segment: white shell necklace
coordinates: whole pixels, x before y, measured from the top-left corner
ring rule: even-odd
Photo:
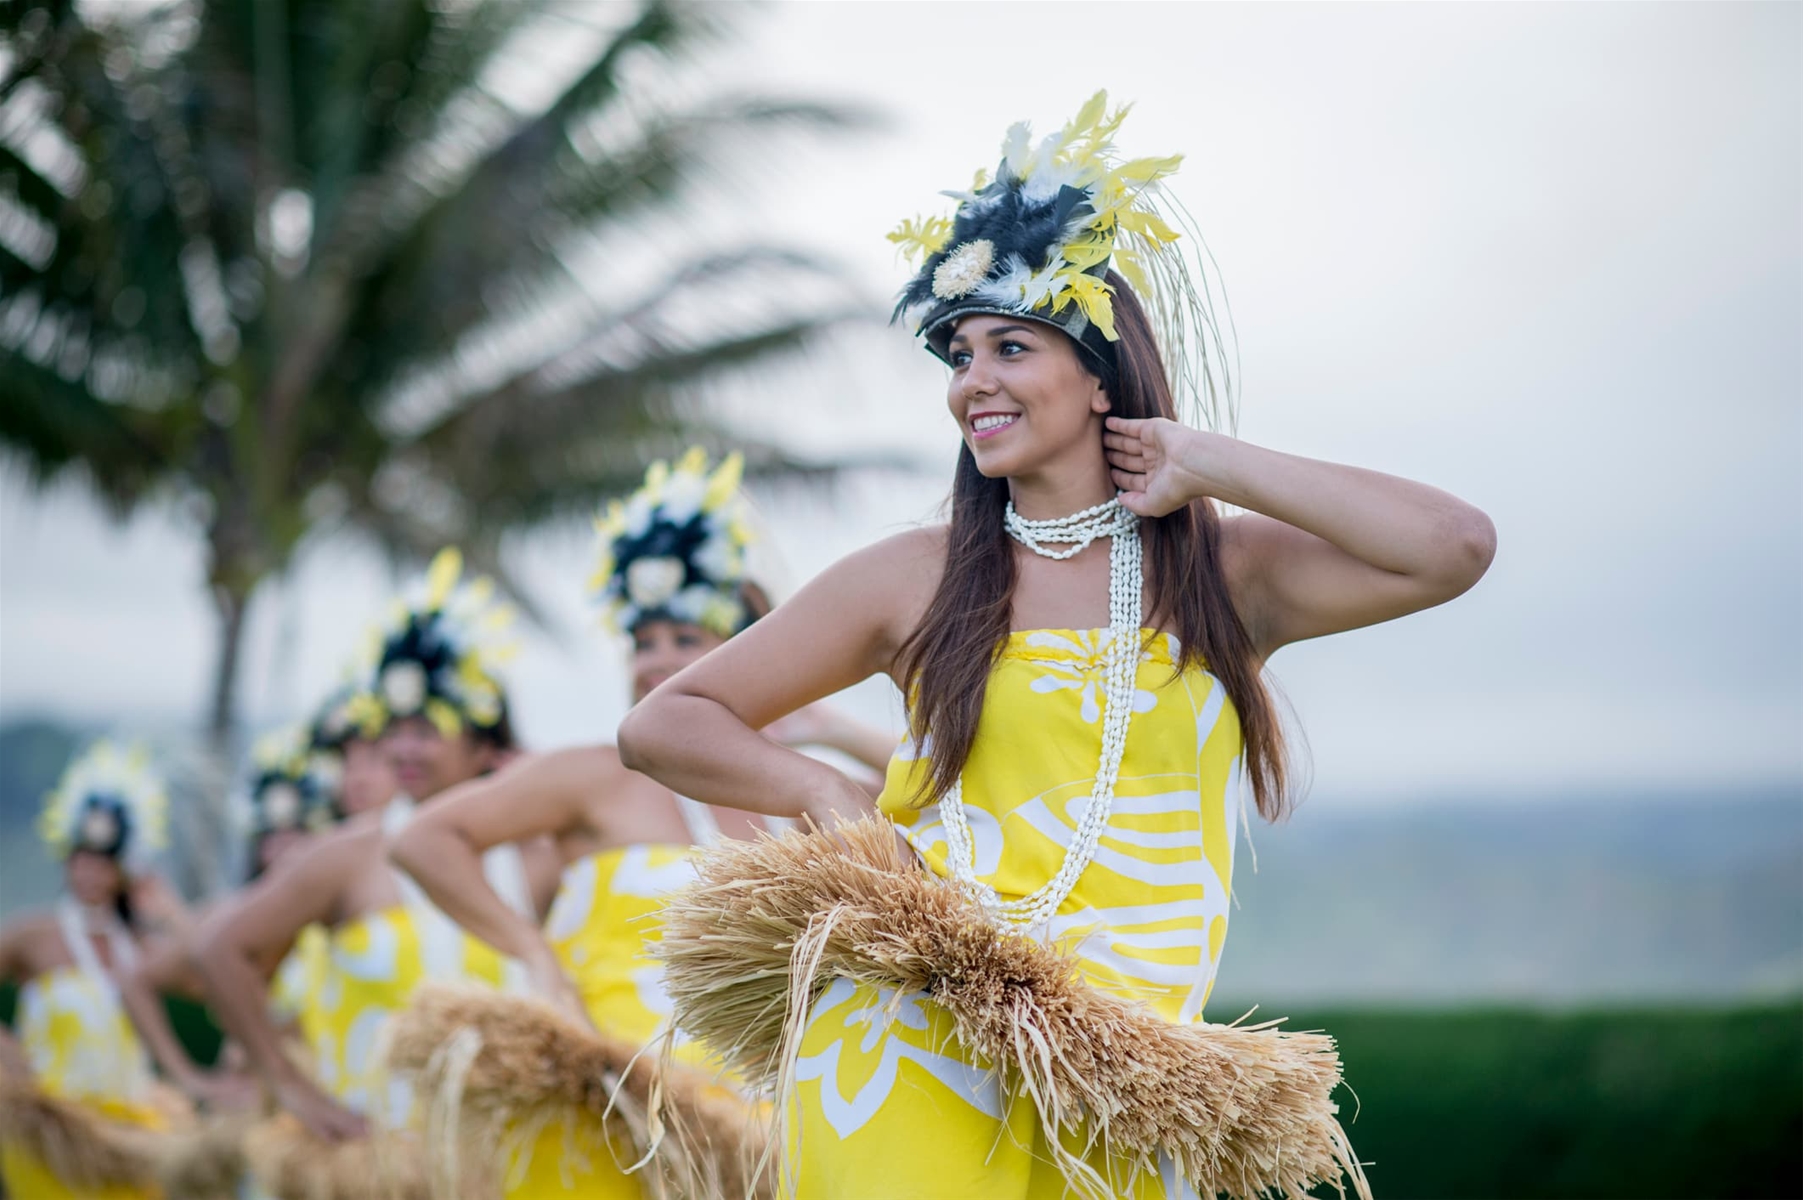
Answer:
[[[1100,758],[1093,790],[1057,873],[1036,891],[1020,899],[1004,901],[992,886],[976,879],[974,842],[962,797],[961,777],[939,801],[948,846],[948,865],[953,875],[991,916],[1024,932],[1044,924],[1054,915],[1095,856],[1113,808],[1114,792],[1124,753],[1141,650],[1142,550],[1137,517],[1114,499],[1066,517],[1036,522],[1019,516],[1010,501],[1003,517],[1008,534],[1035,553],[1051,559],[1070,559],[1100,537],[1111,537],[1109,600],[1110,638],[1106,652],[1105,697]],[[1065,550],[1047,550],[1046,544],[1070,546]]]

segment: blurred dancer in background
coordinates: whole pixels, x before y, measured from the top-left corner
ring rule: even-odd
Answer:
[[[662,1030],[669,1014],[657,964],[645,951],[659,937],[656,916],[664,891],[693,879],[687,863],[695,848],[724,837],[750,837],[770,826],[752,814],[701,805],[623,766],[613,746],[599,745],[548,752],[454,789],[393,839],[392,856],[443,910],[484,941],[525,964],[533,991],[605,1034],[636,1046],[646,1045]],[[735,454],[711,470],[698,447],[671,468],[654,463],[640,492],[612,506],[600,525],[600,561],[591,581],[611,629],[630,637],[633,703],[768,612],[765,590],[746,576],[745,548],[750,536],[738,490],[741,462]],[[509,1198],[561,1195],[572,1186],[591,1196],[639,1197],[642,1185],[618,1168],[633,1159],[591,1130],[569,1142],[563,1126],[553,1122],[530,1148],[515,1147],[506,1177]],[[480,856],[492,847],[540,835],[553,838],[566,869],[548,922],[542,927],[502,899],[483,874]],[[766,733],[786,741],[823,746],[879,772],[894,740],[820,703]]]
[[[408,1123],[412,1103],[406,1089],[388,1081],[375,1052],[383,1024],[427,978],[500,984],[504,966],[497,953],[457,929],[388,864],[384,839],[405,827],[416,811],[451,787],[492,770],[515,750],[505,695],[495,668],[507,648],[509,613],[494,601],[488,580],[461,581],[461,555],[448,549],[435,559],[424,581],[400,603],[369,654],[368,690],[354,700],[351,714],[364,737],[377,738],[402,792],[379,810],[359,815],[256,884],[240,903],[206,923],[196,955],[220,1022],[243,1046],[281,1105],[317,1137],[337,1140]],[[328,983],[302,1012],[317,1079],[300,1070],[283,1054],[264,981],[301,932],[314,923],[329,931]],[[529,920],[543,912],[557,883],[553,849],[507,845],[485,855],[485,867],[499,892]]]
[[[156,1101],[150,1054],[121,1001],[119,979],[158,938],[178,934],[186,917],[173,893],[147,870],[148,856],[165,845],[168,799],[143,747],[124,750],[102,740],[74,759],[47,800],[38,827],[51,853],[64,861],[65,891],[51,912],[21,918],[0,932],[0,979],[20,983],[14,1033],[0,1030],[0,1075],[4,1080],[0,1141],[0,1175],[10,1196],[35,1200],[95,1195],[69,1178],[76,1163],[51,1159],[81,1152],[80,1146],[46,1149],[32,1137],[33,1094],[75,1102],[104,1118],[150,1128],[163,1127],[167,1113]],[[197,1091],[201,1073],[171,1037],[159,1041],[167,1074]],[[108,1199],[147,1194],[123,1187],[101,1190]]]
[[[347,687],[332,694],[309,725],[286,728],[259,739],[252,750],[241,821],[247,836],[245,855],[246,888],[288,860],[347,813],[366,811],[394,796],[393,777],[372,740],[360,736],[349,713],[355,690]],[[209,901],[182,935],[164,938],[121,977],[121,998],[159,1062],[186,1061],[160,998],[170,994],[205,1003],[205,987],[193,963],[197,923],[226,911],[245,893],[241,888]],[[299,1035],[310,1003],[324,988],[330,958],[324,929],[312,924],[303,930],[268,981],[274,1012],[283,1028]],[[246,1073],[241,1045],[228,1040],[220,1056],[221,1071],[172,1078],[192,1099],[209,1107],[241,1107],[252,1102],[260,1089]]]

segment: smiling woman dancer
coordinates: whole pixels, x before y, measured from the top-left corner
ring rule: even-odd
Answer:
[[[766,826],[751,814],[729,809],[718,813],[622,766],[613,746],[572,747],[533,757],[493,776],[457,787],[392,841],[391,854],[440,908],[486,942],[525,964],[534,992],[635,1050],[652,1041],[670,1014],[659,982],[662,967],[645,952],[659,934],[655,918],[664,891],[694,879],[688,863],[694,849],[722,837],[751,837]],[[763,591],[745,575],[744,548],[749,536],[737,491],[742,462],[735,454],[710,473],[698,447],[670,469],[654,464],[643,488],[601,522],[601,560],[592,580],[610,627],[631,637],[632,700],[637,704],[668,677],[717,648],[769,610]],[[579,1183],[585,1195],[639,1197],[641,1182],[622,1173],[597,1138],[584,1154],[565,1154],[563,1126],[550,1126],[526,1160],[509,1173],[509,1197],[556,1195]],[[488,847],[539,835],[554,837],[568,868],[544,929],[527,920],[496,896],[480,870],[480,856]],[[894,741],[819,704],[780,728],[881,770]]]
[[[892,760],[878,806],[944,888],[907,874],[859,903],[891,909],[871,920],[829,898],[794,922],[798,950],[847,964],[841,978],[798,983],[811,1008],[788,1061],[787,1177],[800,1196],[1047,1198],[1077,1193],[1149,1198],[1301,1187],[1353,1167],[1324,1092],[1305,1129],[1252,1128],[1268,1076],[1246,1069],[1216,1090],[1180,1096],[1182,1078],[1232,1064],[1207,1046],[1300,1045],[1280,1033],[1199,1025],[1225,935],[1238,791],[1245,780],[1263,817],[1280,818],[1288,802],[1280,726],[1259,672],[1283,645],[1403,616],[1459,596],[1487,570],[1494,532],[1482,512],[1434,488],[1365,470],[1299,458],[1177,423],[1178,397],[1221,405],[1219,339],[1156,205],[1178,158],[1119,161],[1111,143],[1122,116],[1097,95],[1068,127],[1035,144],[1024,125],[1009,131],[999,172],[960,194],[955,218],[905,224],[892,238],[926,255],[897,307],[950,370],[946,402],[963,435],[947,525],[892,536],[832,567],[764,621],[663,686],[630,714],[619,735],[624,763],[697,800],[829,823],[864,809],[864,792],[830,767],[774,744],[754,732],[783,714],[879,672],[908,697],[912,740]],[[717,852],[702,862],[705,887],[667,909],[665,952],[684,1027],[725,1047],[733,1032],[713,1021],[734,986],[754,986],[782,895],[864,876],[832,865],[834,843],[815,837],[758,885],[759,903],[706,908],[709,896],[752,895],[744,879],[774,850]],[[1065,1010],[1099,1013],[1159,1047],[1202,1047],[1167,1059],[1080,1028],[1036,1040]],[[922,962],[921,923],[948,910],[958,915],[944,963]],[[981,976],[973,961],[1042,966],[1057,947],[1077,974]],[[746,966],[688,983],[679,967],[734,945]],[[846,825],[841,857],[884,858],[861,825]],[[981,1022],[986,1002],[1049,1023]],[[1156,1106],[1183,1101],[1197,1117],[1158,1124]],[[1115,1063],[1107,1082],[1083,1075]]]

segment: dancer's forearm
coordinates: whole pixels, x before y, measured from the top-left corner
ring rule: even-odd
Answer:
[[[188,1054],[175,1034],[157,989],[150,979],[156,968],[141,965],[123,973],[118,982],[121,1001],[134,1028],[157,1063],[175,1086],[192,1099],[201,1100],[207,1091],[205,1074]]]
[[[869,795],[833,767],[782,746],[752,730],[724,706],[708,698],[675,691],[661,691],[629,713],[618,734],[621,759],[631,769],[644,772],[675,791],[700,801],[778,817],[809,817],[822,824],[870,811]]]
[[[7,1078],[21,1083],[30,1084],[34,1079],[34,1074],[28,1058],[21,1045],[8,1028],[0,1025],[0,1078]]]
[[[496,893],[485,877],[481,852],[456,830],[417,820],[389,844],[389,859],[414,879],[432,902],[459,925],[502,953],[525,962],[538,962],[553,956],[539,928],[519,913]]]
[[[1220,435],[1198,433],[1183,442],[1183,464],[1194,483],[1194,497],[1209,496],[1312,533],[1367,564],[1429,584],[1449,598],[1465,590],[1482,575],[1494,547],[1494,533],[1486,516],[1473,506],[1433,486],[1362,468],[1290,455]]]
[[[239,1042],[257,1072],[274,1091],[306,1081],[284,1052],[280,1033],[270,1016],[267,986],[250,953],[228,937],[208,928],[196,946],[192,962],[206,984],[212,1012],[224,1032]]]

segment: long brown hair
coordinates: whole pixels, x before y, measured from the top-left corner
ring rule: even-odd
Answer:
[[[920,745],[931,735],[930,770],[916,802],[924,804],[944,794],[958,780],[972,749],[990,673],[1005,647],[1010,629],[1016,572],[1015,551],[1001,519],[1010,492],[1007,479],[982,476],[967,445],[960,450],[954,481],[944,573],[921,621],[900,649],[897,672],[909,701],[911,733]],[[1220,565],[1221,524],[1212,500],[1200,499],[1163,517],[1142,520],[1140,530],[1148,567],[1149,623],[1172,631],[1180,641],[1179,670],[1203,666],[1221,681],[1237,712],[1244,742],[1244,766],[1260,814],[1268,820],[1279,819],[1288,808],[1288,777],[1282,732],[1275,705],[1261,678],[1252,642],[1232,603]],[[1077,349],[1080,359],[1102,380],[1114,415],[1128,418],[1177,417],[1152,327],[1142,306],[1122,278],[1110,271],[1117,342],[1112,344],[1112,364]]]

